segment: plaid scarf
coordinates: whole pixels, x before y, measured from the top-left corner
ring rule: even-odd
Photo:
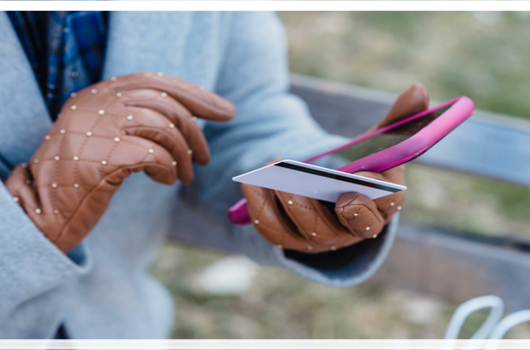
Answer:
[[[48,12],[30,11],[7,12],[10,19],[30,63],[32,67],[51,116],[54,121],[62,105],[71,93],[82,89],[100,80],[103,66],[107,32],[108,14],[103,12],[65,11],[52,11]]]

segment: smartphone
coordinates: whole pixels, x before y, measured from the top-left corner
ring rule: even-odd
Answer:
[[[424,153],[442,139],[459,125],[472,115],[474,108],[474,104],[469,98],[462,96],[430,109],[369,133],[360,136],[343,145],[304,160],[305,163],[324,162],[332,164],[343,164],[336,169],[348,173],[363,171],[380,172],[410,161]]]
[[[343,145],[311,157],[303,161],[304,163],[325,162],[331,164],[341,164],[336,170],[350,174],[361,171],[381,172],[412,160],[424,153],[442,139],[459,125],[472,115],[474,108],[473,101],[466,96],[462,96],[387,126],[357,137]],[[229,209],[228,216],[233,224],[242,225],[250,223],[245,199],[242,199]]]

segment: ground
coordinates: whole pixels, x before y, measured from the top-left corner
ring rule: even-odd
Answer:
[[[530,13],[467,12],[463,13],[405,13],[285,12],[280,14],[289,40],[290,69],[294,72],[398,93],[414,82],[422,82],[435,100],[444,101],[463,94],[472,97],[477,108],[522,118],[530,118],[530,66],[527,61],[530,54]],[[178,245],[166,245],[153,271],[169,288],[175,298],[177,319],[173,336],[180,338],[441,338],[456,306],[443,301],[405,291],[370,287],[366,285],[341,289],[326,287],[305,280],[289,272],[266,268],[250,268],[255,276],[245,276],[250,286],[233,293],[217,295],[208,291],[208,283],[204,270],[225,256],[216,253]],[[484,234],[526,237],[530,234],[529,191],[520,187],[414,165],[407,168],[407,181],[410,185],[403,213],[404,219],[420,221]],[[469,337],[487,315],[480,312],[465,324],[462,336]],[[514,329],[508,336],[530,338],[530,327],[522,325]]]

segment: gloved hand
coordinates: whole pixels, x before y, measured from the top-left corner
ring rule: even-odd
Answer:
[[[200,127],[196,123],[195,117],[216,121],[228,121],[236,114],[234,105],[217,95],[186,81],[158,73],[136,73],[115,78],[95,84],[75,94],[66,101],[58,118],[28,163],[17,166],[5,183],[8,190],[43,234],[61,250],[65,253],[78,244],[89,232],[103,214],[113,194],[130,173],[143,171],[155,181],[165,184],[172,184],[178,179],[188,185],[193,179],[192,161],[205,166],[209,161],[209,147]]]
[[[395,213],[400,210],[405,196],[405,191],[398,192],[378,199],[372,200],[358,193],[350,193],[341,195],[333,208],[324,203],[314,199],[275,190],[276,198],[271,190],[247,184],[242,184],[243,193],[246,198],[249,214],[257,231],[273,244],[285,249],[289,249],[309,253],[318,253],[332,251],[357,243],[368,238],[376,238]],[[428,108],[429,97],[425,88],[419,84],[414,84],[399,97],[381,122],[367,132],[379,128],[420,112]],[[404,185],[404,164],[381,173],[365,172],[356,173],[360,175]]]

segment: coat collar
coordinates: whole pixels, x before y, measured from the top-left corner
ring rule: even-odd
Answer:
[[[107,79],[111,77],[141,71],[161,71],[167,74],[182,76],[185,48],[193,20],[193,12],[113,12],[110,16],[107,48],[103,73],[103,78]]]

